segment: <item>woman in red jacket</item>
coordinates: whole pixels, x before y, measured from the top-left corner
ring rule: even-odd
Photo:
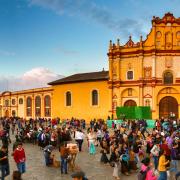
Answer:
[[[25,163],[26,159],[25,152],[22,146],[22,143],[19,143],[16,149],[15,149],[13,154],[15,162],[16,162],[17,166],[18,169],[20,173],[22,173],[26,172],[26,165]]]

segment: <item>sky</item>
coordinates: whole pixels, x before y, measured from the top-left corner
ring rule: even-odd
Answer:
[[[0,0],[0,68],[0,91],[9,90],[18,90],[46,86],[47,82],[53,80],[76,73],[99,71],[103,69],[108,70],[108,59],[107,54],[108,50],[109,40],[116,42],[119,37],[121,44],[127,43],[130,34],[135,42],[139,40],[141,35],[145,39],[150,30],[152,17],[155,16],[163,17],[164,13],[171,12],[177,17],[180,17],[180,0],[92,0]]]

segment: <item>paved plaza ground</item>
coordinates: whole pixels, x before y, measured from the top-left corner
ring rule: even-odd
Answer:
[[[22,176],[24,180],[72,180],[71,176],[72,172],[69,172],[68,175],[61,175],[60,170],[59,168],[47,167],[44,164],[43,151],[36,145],[25,143],[24,146],[27,158],[27,172]],[[99,152],[100,148],[97,148],[97,152],[96,155],[89,155],[88,152],[87,146],[87,142],[85,141],[83,145],[83,152],[79,153],[77,157],[76,163],[86,174],[89,180],[113,180],[112,174],[113,172],[113,168],[108,165],[104,165],[100,163],[100,156],[101,154]],[[16,170],[16,165],[12,156],[11,157],[12,149],[12,142],[9,148],[9,153],[10,167],[11,175],[12,175],[13,170]],[[132,174],[131,176],[122,176],[121,179],[127,180],[131,180],[136,179],[136,175]],[[58,159],[59,159],[59,154],[58,150],[53,151]],[[11,176],[10,176],[9,176],[5,179],[10,180],[11,180]]]
[[[69,171],[68,175],[61,175],[60,170],[60,168],[48,167],[47,168],[44,164],[43,151],[36,145],[25,143],[24,146],[27,158],[27,172],[22,176],[24,180],[72,180],[71,176],[72,172]],[[79,153],[76,160],[76,164],[85,172],[89,180],[113,180],[112,174],[113,172],[113,168],[108,165],[101,164],[100,161],[100,157],[101,155],[99,151],[100,151],[100,147],[97,148],[97,152],[96,155],[92,155],[88,154],[87,141],[85,140],[83,144],[83,152]],[[13,170],[16,170],[16,165],[12,156],[11,157],[12,150],[12,146],[13,142],[9,147],[9,153],[10,167],[11,175],[12,175]],[[138,176],[134,173],[129,176],[127,176],[121,175],[121,180],[136,180]],[[54,153],[56,157],[56,159],[59,159],[59,154],[58,150],[54,150],[53,154]],[[5,179],[10,180],[11,180],[11,176],[10,176],[9,176]],[[13,140],[14,142],[14,138],[12,138]]]

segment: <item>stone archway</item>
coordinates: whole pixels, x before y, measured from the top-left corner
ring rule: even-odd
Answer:
[[[168,118],[170,115],[170,113],[174,113],[177,119],[178,117],[178,103],[176,99],[174,97],[170,96],[165,96],[167,97],[162,98],[159,103],[159,118],[164,117],[164,118]]]
[[[124,106],[137,106],[136,102],[133,100],[127,100],[124,104]]]

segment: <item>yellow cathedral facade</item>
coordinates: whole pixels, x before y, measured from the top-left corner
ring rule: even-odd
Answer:
[[[94,118],[98,118],[107,119],[108,116],[116,118],[116,106],[151,106],[152,118],[155,119],[163,117],[168,117],[172,112],[178,119],[180,116],[180,18],[175,18],[172,13],[167,13],[161,18],[157,17],[153,17],[152,22],[152,28],[144,41],[141,36],[139,42],[135,43],[130,35],[128,42],[122,45],[119,38],[115,44],[110,41],[108,54],[109,67],[109,71],[104,71],[76,74],[48,83],[51,87],[33,89],[14,92],[7,91],[0,94],[0,117],[7,116],[18,116],[26,119],[39,117],[67,119],[73,118],[84,119],[88,121]]]

